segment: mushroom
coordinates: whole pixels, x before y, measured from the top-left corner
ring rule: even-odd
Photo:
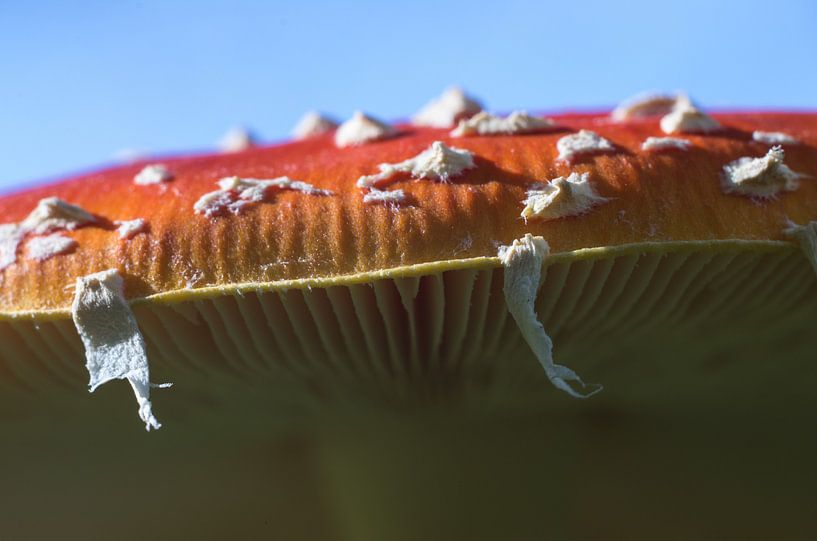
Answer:
[[[87,473],[86,491],[106,492],[105,479],[123,475],[127,486],[112,503],[81,494],[59,504],[77,513],[91,501],[102,522],[123,523],[131,508],[159,514],[160,502],[198,511],[202,524],[174,523],[168,532],[218,534],[209,512],[218,510],[231,533],[244,515],[262,516],[244,497],[207,499],[198,492],[200,471],[244,494],[261,494],[270,487],[254,481],[259,464],[284,464],[267,482],[290,489],[293,513],[312,507],[303,538],[320,538],[334,511],[348,517],[338,527],[353,538],[398,539],[388,525],[425,498],[452,506],[449,525],[463,508],[454,491],[429,469],[410,468],[427,447],[433,456],[486,476],[486,490],[512,490],[496,467],[531,480],[494,509],[527,536],[538,521],[513,514],[532,507],[533,482],[564,484],[562,464],[583,453],[569,438],[588,433],[588,442],[609,442],[593,431],[559,425],[623,408],[652,408],[691,402],[703,416],[709,403],[757,399],[758,408],[789,392],[803,398],[810,385],[796,379],[815,336],[814,228],[800,229],[817,220],[817,134],[817,114],[713,114],[724,130],[665,139],[658,121],[608,123],[604,115],[572,114],[551,116],[558,129],[498,137],[476,131],[459,139],[438,129],[406,125],[393,128],[358,115],[381,131],[341,145],[330,137],[221,154],[166,159],[167,189],[146,189],[133,183],[151,164],[130,164],[0,197],[0,383],[9,457],[24,463],[37,488],[51,475],[69,488]],[[723,189],[724,167],[760,160],[757,143],[740,133],[788,133],[800,143],[775,156],[803,181],[760,199]],[[38,200],[67,201],[94,218],[41,232],[23,225]],[[369,515],[387,478],[403,481],[407,500],[374,519]],[[288,430],[324,433],[327,447],[260,447]],[[26,259],[24,247],[47,233],[72,242],[73,250]],[[605,152],[584,152],[575,160],[560,159],[559,141],[591,136]],[[65,450],[58,473],[30,469],[53,445]],[[523,450],[514,423],[533,414],[540,420]],[[196,204],[205,195],[224,212],[196,212]],[[480,439],[483,429],[508,440],[508,447]],[[140,435],[132,410],[158,435]],[[677,151],[648,151],[658,138]],[[583,475],[586,486],[606,491],[604,483]],[[138,216],[138,235],[120,230]],[[166,489],[151,486],[164,475],[173,480]],[[89,380],[95,395],[82,392]]]

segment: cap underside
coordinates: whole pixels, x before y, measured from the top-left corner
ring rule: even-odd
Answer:
[[[195,290],[138,301],[132,307],[147,343],[154,380],[184,382],[172,391],[176,403],[186,391],[224,396],[251,388],[273,400],[302,393],[304,398],[351,400],[366,397],[393,401],[416,397],[474,398],[480,403],[548,400],[553,393],[507,310],[502,291],[502,268],[488,258],[459,264],[459,268],[413,269],[400,275],[361,282],[360,276],[330,284],[284,288],[275,284],[240,285],[231,290]],[[625,399],[645,396],[682,399],[693,384],[724,395],[733,375],[741,385],[763,384],[749,378],[759,341],[800,333],[813,312],[816,285],[809,262],[793,244],[778,242],[719,241],[715,243],[646,244],[552,255],[546,262],[536,312],[554,341],[556,359],[608,387],[604,393]],[[87,378],[82,347],[71,320],[50,312],[46,317],[16,317],[0,322],[0,386],[3,405],[19,412],[17,400],[29,396],[54,402],[75,398],[84,401]],[[696,382],[702,365],[720,367]]]
[[[431,526],[452,538],[495,539],[510,528],[534,539],[548,516],[548,527],[569,528],[594,538],[597,530],[659,534],[672,518],[666,509],[693,509],[678,530],[729,523],[731,532],[779,532],[781,515],[794,532],[805,519],[796,511],[813,486],[803,477],[783,477],[767,457],[785,455],[793,471],[808,472],[816,444],[786,427],[807,425],[800,416],[813,409],[812,378],[817,285],[811,265],[793,243],[722,242],[705,244],[647,245],[555,255],[547,260],[535,308],[555,344],[555,358],[606,389],[590,401],[571,400],[550,386],[507,310],[502,290],[503,270],[493,264],[357,283],[297,289],[243,288],[230,293],[138,302],[133,309],[147,342],[154,380],[177,382],[173,390],[152,395],[168,429],[144,438],[130,394],[113,383],[88,396],[82,347],[70,318],[17,318],[0,322],[0,407],[7,431],[1,473],[11,484],[30,488],[0,496],[0,505],[16,517],[10,531],[54,536],[62,531],[117,527],[137,509],[147,523],[162,525],[158,538],[231,535],[262,536],[272,526],[290,539],[417,539]],[[665,483],[658,487],[630,488],[635,471]],[[593,510],[593,516],[565,522],[561,506]],[[42,521],[38,506],[51,500],[60,513]],[[741,519],[746,507],[767,509],[750,525]],[[121,539],[144,538],[144,529],[118,532]],[[775,493],[761,505],[752,495]],[[746,430],[758,438],[744,445]],[[701,433],[710,437],[702,452]],[[488,410],[516,414],[482,415]],[[687,497],[693,484],[695,505]]]

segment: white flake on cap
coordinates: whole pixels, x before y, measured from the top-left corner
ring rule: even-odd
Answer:
[[[370,188],[381,185],[399,173],[405,173],[416,179],[422,179],[446,182],[450,179],[461,175],[464,171],[475,167],[473,155],[470,151],[448,146],[440,141],[435,141],[425,150],[412,158],[396,163],[384,163],[379,165],[380,173],[360,177],[357,182],[357,186],[361,188]]]
[[[338,122],[315,111],[310,111],[305,114],[298,122],[292,130],[292,135],[295,140],[302,140],[324,134],[338,127]]]
[[[684,93],[670,94],[650,94],[649,93],[635,96],[623,102],[614,109],[611,114],[612,119],[616,121],[622,121],[668,114],[677,109],[684,108],[692,106],[691,102],[688,97]]]
[[[793,137],[783,132],[774,132],[754,131],[752,137],[754,141],[772,145],[795,144],[799,144],[799,141]]]
[[[501,246],[498,254],[504,269],[504,280],[503,291],[508,309],[516,322],[525,340],[539,361],[551,383],[559,389],[576,398],[587,398],[603,389],[600,385],[586,385],[575,372],[568,368],[554,363],[552,352],[553,344],[546,332],[535,311],[535,303],[539,287],[543,263],[548,256],[550,251],[548,243],[541,237],[526,234],[523,238],[515,240],[510,246]],[[584,389],[590,389],[585,394],[576,390],[567,382],[575,382]]]
[[[236,126],[229,129],[221,138],[218,142],[219,149],[224,153],[231,153],[240,152],[249,149],[255,145],[255,139],[252,133],[243,127]]]
[[[663,132],[668,134],[683,133],[708,133],[720,130],[722,125],[708,115],[691,105],[678,108],[663,117],[660,122],[660,126]]]
[[[439,128],[451,128],[459,121],[479,113],[483,108],[481,103],[466,94],[459,87],[451,87],[440,96],[429,102],[412,117],[412,125]]]
[[[57,233],[44,236],[34,237],[27,241],[26,246],[26,258],[41,261],[46,260],[54,256],[68,253],[78,246],[78,243],[73,239]]]
[[[85,210],[55,197],[49,197],[40,200],[35,208],[20,224],[24,231],[39,234],[43,234],[58,230],[73,230],[83,225],[96,222],[96,218]]]
[[[134,178],[134,183],[138,185],[150,185],[168,182],[173,179],[172,173],[162,164],[151,164],[144,167]]]
[[[468,119],[460,120],[458,125],[450,134],[455,137],[462,137],[472,135],[489,135],[534,133],[548,130],[553,126],[553,122],[545,118],[529,116],[526,111],[515,111],[506,117],[497,116],[483,111]]]
[[[774,146],[765,156],[757,158],[747,157],[740,158],[724,166],[722,176],[725,191],[758,198],[769,198],[775,196],[781,191],[794,191],[799,185],[799,180],[803,175],[793,171],[784,164],[785,152],[780,146]]]
[[[285,176],[272,179],[263,179],[241,178],[237,176],[226,177],[218,181],[219,187],[223,190],[238,191],[241,199],[255,202],[263,200],[267,189],[272,187],[282,189],[297,191],[310,195],[316,195],[321,196],[332,195],[331,191],[317,188],[310,184],[300,181],[291,179]]]
[[[85,348],[86,366],[90,376],[89,387],[91,392],[101,385],[114,379],[127,379],[134,391],[139,407],[138,412],[147,429],[159,429],[161,425],[154,416],[149,398],[151,386],[156,386],[149,382],[149,369],[145,343],[132,312],[124,297],[122,276],[114,269],[77,278],[72,309],[72,318]],[[170,387],[169,383],[157,387]]]
[[[375,188],[370,188],[370,191],[364,195],[363,199],[364,203],[390,203],[395,204],[403,202],[405,199],[405,192],[400,189],[386,191]]]
[[[615,151],[615,147],[611,142],[592,131],[583,129],[577,133],[568,135],[561,138],[557,143],[557,150],[559,151],[558,160],[571,161],[576,157],[581,155]]]
[[[147,158],[147,153],[143,150],[125,147],[118,150],[113,154],[113,158],[117,161],[125,163],[133,163]]]
[[[16,262],[18,248],[24,237],[30,233],[41,235],[59,230],[73,230],[83,225],[96,222],[96,218],[81,208],[54,197],[49,197],[40,200],[34,210],[20,223],[14,223],[0,224],[0,271]]]
[[[343,147],[361,145],[366,143],[383,139],[393,136],[396,132],[391,126],[360,111],[355,111],[352,117],[339,126],[335,134],[335,144],[339,147]]]
[[[589,173],[577,173],[573,172],[567,177],[558,177],[545,184],[539,184],[527,192],[527,198],[522,202],[526,205],[520,215],[526,220],[531,219],[550,220],[568,216],[581,215],[593,207],[609,200],[597,194],[589,182]]]
[[[117,227],[117,231],[121,239],[126,240],[131,238],[138,234],[146,232],[147,226],[147,221],[141,218],[137,218],[132,220],[116,221],[114,223]]]
[[[19,224],[13,223],[0,224],[0,271],[11,265],[16,261],[18,247],[24,236],[25,232]]]
[[[685,139],[670,137],[649,137],[641,144],[641,149],[645,151],[678,150],[687,150],[693,146],[691,142]]]
[[[221,190],[216,190],[203,195],[193,204],[194,212],[210,217],[222,213],[225,209],[237,215],[239,209],[247,203],[239,204],[234,195],[229,192]]]
[[[251,203],[260,202],[266,199],[267,191],[271,189],[299,191],[308,195],[322,196],[333,195],[331,191],[317,188],[310,184],[301,181],[293,180],[285,176],[272,179],[262,179],[242,178],[234,176],[223,178],[217,182],[220,189],[203,195],[194,205],[194,212],[209,216],[213,216],[221,213],[226,210],[236,214],[245,206]]]

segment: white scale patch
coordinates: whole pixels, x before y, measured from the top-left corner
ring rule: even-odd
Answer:
[[[480,112],[483,108],[481,103],[464,93],[460,88],[454,87],[448,89],[440,96],[429,102],[412,117],[412,125],[439,128],[451,128],[459,121],[470,117]]]
[[[569,162],[579,156],[598,153],[615,151],[615,147],[611,142],[592,131],[588,130],[581,130],[577,133],[568,135],[561,138],[557,143],[557,149],[559,154],[557,159]]]
[[[138,234],[143,233],[147,230],[147,221],[141,218],[137,218],[132,220],[116,221],[114,223],[117,227],[117,231],[121,239],[126,240],[132,238]]]
[[[356,111],[351,118],[339,126],[335,134],[335,144],[339,147],[355,146],[387,138],[393,136],[396,132],[392,127],[383,122],[365,114],[360,111]]]
[[[357,182],[357,187],[370,190],[369,195],[376,189],[382,193],[373,195],[367,200],[365,195],[364,202],[391,201],[402,200],[404,196],[401,191],[401,196],[385,196],[379,188],[397,175],[402,173],[410,175],[413,179],[421,179],[446,182],[450,179],[461,175],[464,171],[475,167],[473,154],[467,150],[450,147],[439,141],[435,141],[424,151],[414,157],[398,163],[385,163],[379,165],[380,173],[360,177]]]
[[[85,348],[86,366],[90,376],[89,387],[91,392],[104,383],[116,379],[127,379],[135,394],[139,407],[138,412],[148,431],[162,427],[153,414],[150,398],[150,387],[169,387],[171,384],[153,385],[149,382],[149,369],[145,343],[132,312],[124,296],[122,278],[114,268],[77,279],[72,307],[72,318]]]
[[[8,223],[0,225],[0,271],[16,262],[17,255],[17,249],[26,232],[17,223]]]
[[[174,177],[167,167],[161,164],[152,164],[144,167],[134,178],[134,183],[138,185],[148,185],[159,184],[171,181]]]
[[[310,111],[305,114],[298,122],[292,130],[292,135],[295,140],[302,140],[321,135],[337,128],[338,124],[335,120],[322,115],[315,111]]]
[[[230,128],[218,141],[218,148],[224,153],[234,153],[243,151],[253,147],[256,143],[255,138],[251,132],[245,128],[238,126]]]
[[[18,248],[24,237],[28,234],[42,235],[59,230],[73,230],[83,225],[96,222],[96,218],[85,210],[55,197],[49,197],[40,200],[34,210],[19,224],[14,223],[0,224],[0,270],[4,269],[16,261]]]
[[[112,157],[116,161],[129,164],[148,158],[148,154],[143,150],[137,148],[125,147],[114,152]]]
[[[705,113],[690,105],[686,107],[682,107],[674,110],[662,118],[660,122],[660,126],[663,132],[667,134],[686,133],[708,133],[720,130],[722,126],[715,120]]]
[[[803,175],[793,171],[784,164],[785,152],[780,146],[774,146],[765,156],[756,158],[748,157],[740,158],[724,166],[722,176],[724,190],[728,193],[735,193],[751,197],[764,198],[770,198],[782,191],[794,191],[799,185],[799,180]]]
[[[526,234],[523,238],[515,240],[511,245],[500,247],[498,255],[504,267],[504,280],[503,291],[508,309],[516,322],[524,338],[539,361],[551,383],[559,389],[576,398],[586,398],[602,390],[602,385],[585,384],[575,372],[564,366],[555,364],[553,360],[553,344],[546,332],[535,311],[535,303],[539,287],[543,263],[550,253],[549,245],[543,238]],[[585,393],[575,389],[567,382],[575,382],[580,388],[589,390]]]
[[[685,139],[670,137],[649,137],[641,144],[641,150],[646,151],[679,150],[687,150],[692,147],[692,143]]]
[[[553,122],[549,119],[531,116],[523,111],[515,111],[506,117],[501,117],[485,112],[481,112],[470,118],[461,120],[458,125],[450,134],[455,137],[461,137],[475,135],[509,135],[541,132],[552,128]]]
[[[364,195],[363,199],[364,203],[388,203],[397,204],[405,201],[406,196],[404,191],[399,189],[393,190],[380,190],[376,188],[372,188]]]
[[[792,144],[799,144],[799,141],[795,138],[783,132],[774,132],[754,131],[752,136],[754,141],[762,143],[775,145]]]
[[[26,258],[41,261],[49,259],[57,255],[65,254],[76,248],[79,244],[73,239],[57,233],[45,236],[33,237],[26,244]]]
[[[269,190],[291,190],[315,196],[324,196],[333,195],[331,191],[317,188],[310,184],[301,181],[293,180],[285,176],[272,179],[262,179],[242,178],[234,176],[223,178],[217,182],[220,189],[203,195],[194,205],[194,212],[208,216],[213,216],[227,211],[236,214],[248,204],[265,201]]]
[[[208,216],[214,216],[228,209],[231,213],[238,213],[247,202],[240,203],[235,196],[229,192],[221,190],[216,190],[205,194],[198,199],[194,205],[194,212]]]
[[[50,197],[40,200],[34,210],[19,225],[27,232],[42,234],[58,230],[73,230],[80,226],[96,222],[96,218],[85,210],[55,197]]]
[[[641,118],[646,118],[654,116],[665,115],[675,110],[692,106],[692,104],[687,96],[681,93],[675,94],[648,94],[639,95],[624,101],[612,111],[611,116],[614,121],[623,121]]]
[[[593,207],[608,201],[608,199],[597,194],[589,182],[589,173],[577,173],[573,172],[567,177],[559,177],[552,180],[547,184],[538,184],[527,192],[527,197],[523,202],[525,206],[521,214],[526,221],[530,219],[549,220],[570,216],[583,214]]]

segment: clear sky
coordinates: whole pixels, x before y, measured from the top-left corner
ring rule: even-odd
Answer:
[[[482,2],[408,1],[273,1],[85,0],[0,0],[0,190],[110,163],[122,149],[164,153],[209,148],[230,125],[247,125],[268,141],[283,139],[303,111],[316,108],[342,118],[359,108],[386,119],[405,118],[448,85],[456,82],[483,100],[490,109],[506,111],[517,108],[542,111],[607,106],[642,90],[685,89],[702,105],[712,107],[817,108],[817,1],[753,0],[720,3],[713,0],[603,2],[594,0],[550,2],[499,0]]]

